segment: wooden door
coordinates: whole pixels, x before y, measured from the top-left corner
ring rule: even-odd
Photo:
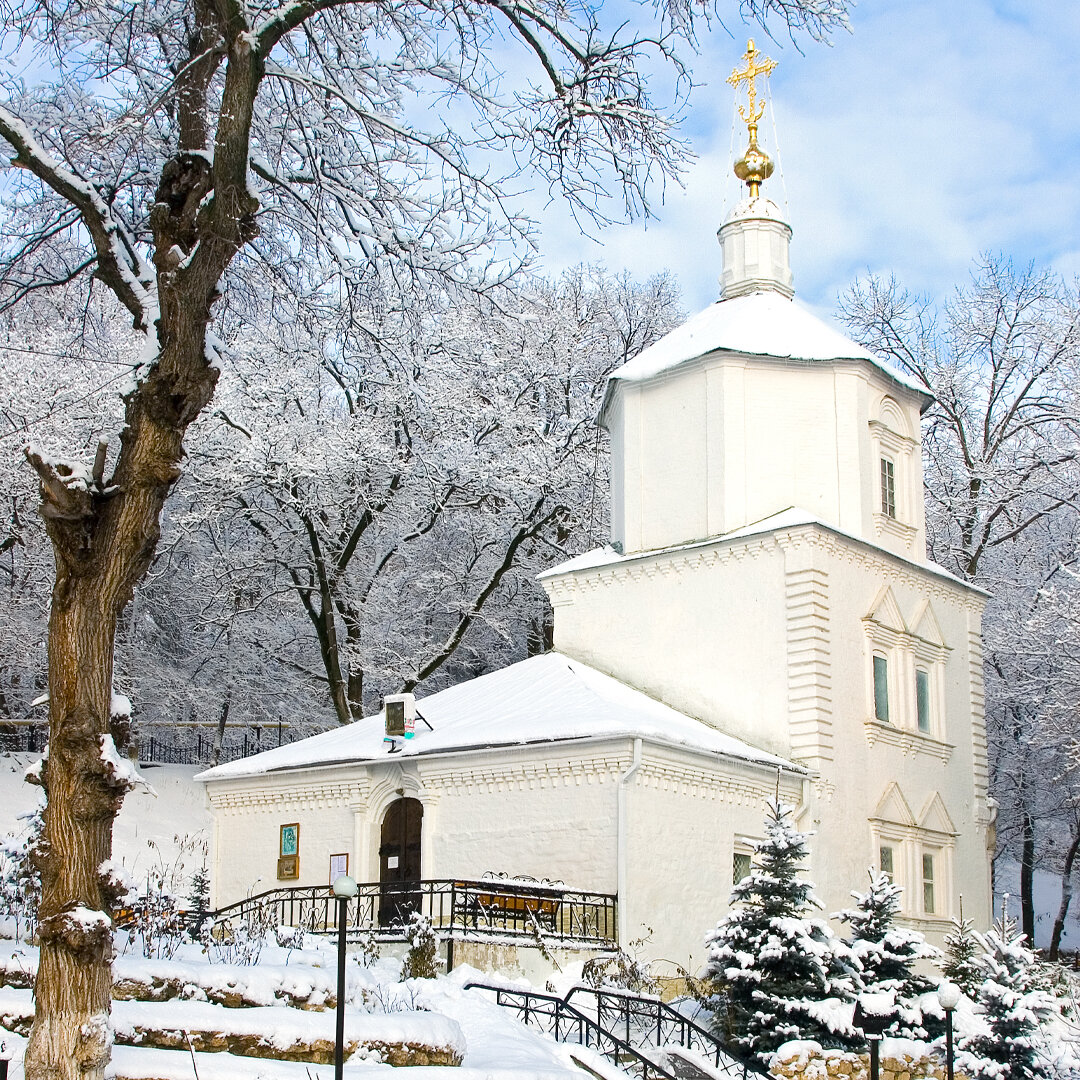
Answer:
[[[406,921],[410,912],[421,908],[421,892],[417,885],[421,878],[421,850],[423,807],[418,799],[402,798],[392,803],[387,810],[382,823],[380,851],[380,900],[379,923],[384,926],[400,921]]]

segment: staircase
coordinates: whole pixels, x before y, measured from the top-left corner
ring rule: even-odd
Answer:
[[[465,986],[494,994],[498,1005],[513,1010],[521,1022],[541,1029],[558,1041],[586,1046],[638,1080],[754,1080],[763,1075],[759,1069],[736,1056],[736,1052],[713,1034],[657,998],[576,986],[564,997],[473,982]]]

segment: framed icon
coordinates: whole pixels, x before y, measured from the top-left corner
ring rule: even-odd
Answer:
[[[333,884],[338,877],[348,874],[348,868],[349,858],[348,853],[330,854],[329,861],[329,884]]]
[[[277,861],[277,878],[280,880],[294,880],[298,878],[298,855],[281,856]]]
[[[298,856],[299,846],[299,823],[293,823],[280,826],[280,839],[279,856],[283,858],[287,856]]]

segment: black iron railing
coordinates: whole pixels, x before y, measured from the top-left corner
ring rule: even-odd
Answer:
[[[569,889],[558,886],[502,879],[474,880],[460,878],[396,883],[359,884],[357,897],[349,903],[348,935],[352,938],[369,931],[388,938],[401,937],[413,912],[428,916],[439,931],[452,938],[509,938],[609,946],[616,940],[616,895]],[[329,886],[301,886],[269,890],[197,917],[201,922],[208,918],[225,933],[232,926],[264,922],[301,927],[316,932],[332,930],[336,925],[336,901]]]
[[[481,983],[467,983],[464,989],[478,989],[494,993],[497,1004],[513,1011],[519,1020],[548,1034],[557,1041],[585,1046],[600,1054],[625,1072],[642,1080],[676,1080],[675,1074],[653,1060],[637,1047],[563,999],[552,995],[508,989]]]
[[[746,1059],[736,1046],[725,1043],[712,1032],[692,1021],[670,1005],[657,998],[585,987],[575,987],[564,997],[567,1004],[574,998],[580,1010],[595,1017],[599,1025],[616,1034],[625,1042],[635,1046],[682,1047],[693,1051],[712,1063],[717,1070],[734,1080],[746,1080],[763,1074],[757,1064]]]

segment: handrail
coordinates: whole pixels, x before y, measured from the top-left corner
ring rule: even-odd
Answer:
[[[564,1000],[568,1002],[577,994],[591,996],[596,1000],[597,1022],[610,1027],[604,1017],[614,1015],[616,1020],[624,1025],[624,1041],[630,1041],[633,1022],[637,1021],[636,1030],[643,1035],[648,1034],[639,1023],[643,1020],[649,1021],[649,1027],[656,1033],[655,1046],[668,1046],[674,1041],[684,1048],[704,1053],[721,1072],[744,1080],[749,1075],[760,1075],[761,1071],[737,1048],[728,1045],[714,1033],[699,1025],[659,998],[618,991],[606,990],[583,986],[575,986],[566,994]],[[665,1026],[678,1034],[677,1040],[663,1037]]]
[[[529,991],[514,990],[477,982],[465,983],[464,989],[479,989],[495,993],[497,1004],[502,1007],[515,1009],[524,1023],[528,1026],[532,1020],[545,1019],[554,1021],[545,1030],[560,1042],[571,1042],[594,1049],[614,1064],[643,1080],[678,1080],[675,1075],[587,1015],[557,996]]]
[[[350,902],[348,932],[353,935],[370,932],[389,937],[401,936],[412,912],[427,915],[438,930],[451,938],[476,937],[485,939],[511,937],[539,943],[548,940],[604,945],[614,942],[617,927],[616,894],[570,889],[554,884],[495,878],[447,878],[395,883],[360,883],[355,901]],[[211,912],[193,914],[193,923],[252,922],[271,914],[279,923],[317,930],[333,929],[337,919],[336,901],[329,885],[313,886],[291,886],[269,889]]]

